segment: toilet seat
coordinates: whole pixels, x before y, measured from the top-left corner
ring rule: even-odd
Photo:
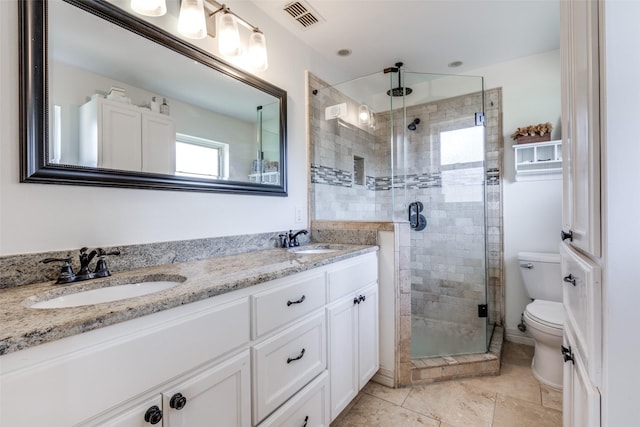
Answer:
[[[531,320],[541,324],[550,328],[561,330],[563,329],[564,319],[564,309],[562,303],[558,302],[541,300],[534,300],[533,302],[527,305],[525,312]]]

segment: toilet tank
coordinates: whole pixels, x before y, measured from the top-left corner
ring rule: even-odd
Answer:
[[[518,256],[520,272],[526,289],[530,298],[552,301],[562,302],[562,282],[560,266],[560,255],[555,253],[519,252]]]

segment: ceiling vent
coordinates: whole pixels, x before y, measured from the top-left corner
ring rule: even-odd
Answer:
[[[293,18],[305,29],[307,29],[312,26],[319,23],[324,20],[307,2],[301,1],[295,1],[285,5],[283,9],[287,14]]]

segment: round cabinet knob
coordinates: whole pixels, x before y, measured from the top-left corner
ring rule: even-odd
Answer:
[[[171,398],[169,403],[171,408],[178,410],[180,410],[184,408],[187,402],[187,398],[180,393],[175,393]]]
[[[154,425],[159,423],[162,419],[162,412],[159,407],[154,405],[147,410],[144,416],[144,420],[149,423]]]
[[[572,230],[570,230],[567,232],[566,232],[563,230],[561,230],[561,240],[563,241],[567,239],[572,242],[573,240],[573,234]]]

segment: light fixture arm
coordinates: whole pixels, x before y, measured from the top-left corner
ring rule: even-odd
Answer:
[[[230,14],[236,18],[242,25],[251,30],[255,32],[263,32],[259,28],[251,24],[246,20],[235,13],[224,4],[220,4],[214,0],[204,0],[205,5],[207,3],[217,8],[214,12],[208,13],[208,18],[210,18],[217,14],[221,12]]]

